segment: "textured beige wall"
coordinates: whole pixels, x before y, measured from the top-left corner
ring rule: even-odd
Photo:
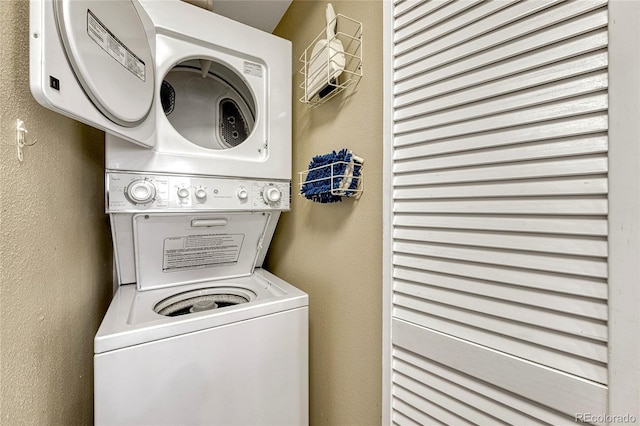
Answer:
[[[102,133],[40,107],[30,95],[28,77],[28,0],[0,0],[0,113],[0,320],[1,376],[0,425],[92,424],[93,337],[110,299],[111,285],[111,250],[107,218],[104,212],[104,161]],[[24,120],[28,131],[28,143],[37,139],[36,145],[25,148],[23,164],[16,158],[15,123],[18,118]]]
[[[292,71],[294,94],[293,119],[293,152],[294,194],[298,190],[297,171],[306,169],[312,156],[347,147],[365,159],[365,190],[360,200],[331,204],[318,204],[294,195],[291,211],[283,215],[268,257],[267,268],[310,294],[310,416],[312,425],[375,425],[381,422],[381,407],[382,211],[382,1],[332,1],[335,11],[364,22],[364,76],[354,92],[347,91],[314,110],[296,100],[301,96],[298,86],[302,80],[297,59],[324,26],[326,1],[294,1],[274,33],[293,42],[294,62]]]

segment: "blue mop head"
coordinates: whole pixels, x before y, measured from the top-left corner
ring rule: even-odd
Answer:
[[[301,190],[301,194],[313,201],[321,203],[327,203],[340,202],[344,196],[350,196],[355,194],[354,190],[358,187],[359,180],[361,173],[362,159],[354,156],[350,151],[345,148],[339,151],[313,157],[309,165],[309,170],[306,178]]]

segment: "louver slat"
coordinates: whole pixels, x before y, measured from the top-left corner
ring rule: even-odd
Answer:
[[[436,329],[442,333],[454,335],[457,337],[510,355],[543,366],[601,383],[606,380],[607,371],[605,363],[585,358],[578,354],[579,346],[568,348],[577,353],[572,355],[557,348],[550,348],[539,343],[542,339],[546,339],[550,336],[537,333],[535,327],[516,327],[504,322],[501,324],[490,318],[463,311],[459,311],[435,304],[424,303],[424,306],[429,307],[429,312],[425,314],[418,313],[410,307],[399,306],[394,309],[394,314],[398,319],[429,329]],[[508,337],[501,333],[505,330],[510,333],[517,332],[515,337]],[[477,324],[475,322],[484,319]],[[592,350],[585,352],[589,354]]]
[[[598,412],[606,412],[607,395],[606,387],[568,374],[563,374],[555,370],[464,341],[426,328],[416,326],[395,318],[392,324],[392,332],[397,346],[415,353],[428,353],[430,359],[486,383],[490,383],[504,391],[541,404],[572,417],[577,413],[584,413],[594,409]]]
[[[399,404],[394,403],[396,410],[392,414],[392,426],[423,426],[417,422],[403,414],[399,410]],[[440,424],[442,423],[437,423]]]
[[[454,0],[437,0],[431,1],[427,3],[421,1],[407,0],[394,0],[395,5],[394,12],[394,16],[397,20],[403,15],[410,13],[416,9],[421,7],[421,10],[436,10],[440,8],[453,1]],[[423,14],[426,12],[422,12]]]
[[[606,89],[608,85],[607,73],[603,71],[598,73],[585,75],[571,79],[567,79],[560,82],[552,83],[526,90],[521,90],[516,94],[508,94],[487,100],[448,109],[444,111],[427,114],[416,115],[410,119],[396,120],[397,124],[394,129],[396,134],[424,128],[440,126],[485,117],[488,113],[492,115],[526,108],[564,99],[568,99]]]
[[[477,86],[467,87],[465,83],[461,82],[456,85],[450,80],[431,85],[425,89],[418,89],[396,97],[396,109],[394,117],[396,121],[417,116],[427,111],[438,111],[457,106],[523,90],[574,77],[607,68],[608,60],[606,52],[597,51],[588,53],[580,57],[568,59],[540,69],[536,69]],[[469,79],[469,83],[473,83],[473,79]],[[448,95],[443,97],[443,93]]]
[[[458,2],[455,1],[451,2],[435,1],[424,3],[397,17],[394,30],[398,34],[402,33],[402,29],[408,25],[414,23],[420,19],[427,16],[430,23],[434,25],[443,21],[458,13],[474,6],[479,0],[474,1]]]
[[[511,285],[556,292],[583,297],[590,297],[602,299],[607,299],[607,286],[604,280],[587,277],[564,274],[553,271],[541,271],[522,269],[515,269],[507,265],[492,265],[485,263],[475,263],[452,259],[424,256],[394,255],[394,265],[404,266],[446,274],[450,274],[488,281],[493,281]]]
[[[411,64],[396,71],[394,80],[399,81],[418,74],[424,74],[426,70],[431,72],[435,81],[460,73],[465,69],[474,69],[548,46],[604,27],[608,21],[606,11],[601,10],[572,20],[562,22],[551,27],[545,28],[524,37],[507,42],[502,45],[492,46],[502,40],[498,38],[490,40],[492,47],[469,56],[462,53],[455,57],[428,58]]]
[[[466,9],[457,15],[452,15],[446,20],[436,24],[432,22],[428,16],[420,22],[414,25],[422,29],[409,34],[408,38],[401,40],[397,36],[394,51],[396,56],[400,56],[406,52],[428,43],[440,37],[453,33],[462,28],[468,27],[472,23],[481,21],[483,18],[494,15],[501,10],[512,6],[522,0],[502,0],[504,1],[483,2],[470,9]],[[424,31],[425,27],[429,27],[430,31]]]
[[[449,389],[449,394],[459,396],[462,400],[472,403],[474,399],[465,396],[469,393],[475,394],[481,397],[475,405],[483,408],[498,418],[510,424],[519,425],[533,424],[537,421],[552,425],[564,426],[575,425],[574,416],[564,416],[552,410],[548,410],[536,403],[519,397],[495,386],[491,383],[480,381],[455,369],[430,360],[415,353],[407,351],[396,346],[393,350],[394,360],[394,367],[400,371],[405,372],[403,365],[411,366],[414,370],[420,370],[432,376],[440,377],[452,385]],[[413,374],[413,377],[420,377],[420,374]]]
[[[577,315],[566,315],[566,312],[545,310],[511,302],[493,299],[475,295],[469,293],[446,290],[436,287],[415,285],[400,281],[395,285],[396,296],[395,304],[428,314],[432,312],[426,307],[434,303],[451,306],[464,311],[466,313],[475,312],[489,316],[487,323],[498,318],[506,323],[514,322],[534,326],[540,329],[551,330],[575,336],[588,338],[593,341],[606,342],[607,336],[606,320],[596,320]],[[473,324],[477,326],[482,326],[484,320],[479,320]],[[399,293],[406,293],[411,296],[411,298]]]
[[[602,177],[588,177],[590,178],[548,179],[528,180],[513,182],[502,182],[480,183],[469,185],[450,184],[452,185],[398,187],[393,193],[394,199],[399,200],[447,198],[466,198],[512,196],[539,196],[548,195],[552,196],[571,195],[593,195],[605,193],[607,189],[607,179]]]
[[[578,275],[587,277],[602,278],[607,278],[607,259],[572,256],[554,256],[543,254],[491,249],[486,248],[482,250],[460,246],[455,246],[421,242],[417,243],[400,241],[394,244],[394,252],[397,253],[444,258],[472,262],[506,266],[510,267]]]
[[[487,413],[492,413],[495,417],[471,412],[469,416],[476,424],[496,424],[500,419],[508,424],[527,424],[532,421],[529,417],[492,400],[481,394],[465,388],[454,382],[422,369],[400,359],[397,359],[394,364],[394,369],[407,377],[410,377],[425,386],[429,386],[440,391],[446,395],[458,395],[463,400],[475,407],[482,406]]]
[[[417,128],[410,131],[405,131],[395,136],[397,147],[414,143],[422,143],[439,139],[452,138],[477,133],[494,131],[516,126],[529,125],[564,118],[571,118],[582,115],[599,112],[606,111],[608,98],[606,94],[594,94],[568,100],[564,100],[545,105],[488,116],[474,120],[455,123],[451,125],[432,128]]]
[[[449,169],[399,175],[394,180],[394,186],[411,185],[430,185],[448,183],[483,182],[492,181],[503,181],[513,179],[522,179],[560,177],[607,173],[608,163],[605,154],[595,156],[583,156],[570,159],[549,160],[520,163],[511,163],[485,166]]]
[[[398,267],[393,275],[397,280],[395,289],[404,294],[424,298],[422,294],[431,288],[440,289],[445,289],[500,301],[511,302],[520,305],[579,316],[585,316],[592,319],[606,321],[608,316],[606,300],[601,298],[576,298],[570,295],[552,291],[540,291],[540,289],[529,289],[525,287],[506,285],[502,283],[452,275],[424,271],[419,268]],[[576,340],[570,337],[571,345],[582,345],[588,352],[588,358],[603,362],[607,360],[605,347],[592,346],[590,341],[578,339],[582,336],[581,332]],[[541,328],[540,333],[545,333],[548,331]],[[419,286],[424,284],[424,289]]]
[[[429,399],[424,398],[400,386],[395,383],[394,390],[394,396],[398,399],[403,401],[413,407],[422,407],[426,413],[430,413],[428,417],[423,413],[413,413],[422,425],[428,425],[433,424],[429,417],[430,417],[437,421],[447,425],[473,425],[473,423],[466,421],[461,417],[441,406]]]
[[[493,62],[489,64],[480,64],[464,72],[458,67],[449,67],[445,70],[423,71],[408,79],[396,82],[394,86],[394,94],[400,96],[393,102],[397,107],[409,102],[404,98],[418,97],[431,93],[438,94],[437,88],[446,88],[445,92],[451,91],[454,86],[461,89],[511,76],[534,69],[601,49],[607,45],[608,37],[606,30],[601,29],[548,45],[543,48],[525,55],[518,55],[506,58],[499,62]],[[425,86],[434,85],[434,92]]]
[[[474,23],[473,27],[479,28],[477,33],[472,33],[472,26],[466,27],[464,31],[456,32],[449,36],[441,37],[433,42],[415,49],[404,55],[398,55],[394,65],[399,70],[404,66],[419,60],[423,62],[420,70],[430,69],[473,55],[508,41],[534,33],[539,34],[541,29],[567,21],[574,17],[601,6],[606,0],[595,1],[572,2],[563,2],[556,7],[553,14],[535,14],[524,19],[520,19],[506,26],[502,19],[512,21],[512,16],[504,17],[493,15],[490,27],[488,22],[481,21]],[[504,10],[514,15],[512,11],[519,7],[523,9],[520,15],[528,14],[547,7],[557,1],[538,1],[533,2],[529,1],[521,2],[517,6]],[[598,27],[601,17],[592,17],[588,19],[585,17],[574,20],[578,28],[585,28],[589,30]],[[488,32],[488,28],[498,26],[494,31]],[[584,27],[579,27],[582,23],[581,19],[585,20]]]
[[[394,11],[391,91],[392,143],[391,169],[392,248],[391,342],[392,348],[392,419],[398,424],[570,424],[578,412],[605,413],[607,399],[608,321],[608,177],[608,13],[606,0],[562,1],[416,1],[398,3]]]
[[[399,392],[399,396],[402,394],[406,395],[409,393],[417,395],[413,398],[419,397],[435,403],[439,407],[451,413],[455,413],[455,416],[447,415],[446,418],[448,425],[453,423],[462,425],[466,424],[470,425],[479,424],[495,424],[497,419],[473,408],[468,405],[448,396],[436,387],[421,383],[410,376],[405,375],[401,373],[395,373],[393,381],[398,387],[407,391]]]
[[[552,139],[580,136],[586,138],[595,133],[600,133],[607,130],[608,120],[605,114],[597,114],[538,123],[514,128],[499,129],[492,132],[468,135],[453,139],[423,143],[402,147],[396,147],[394,154],[394,160],[410,160],[428,156],[450,154],[467,151],[483,149],[490,149],[523,143],[550,141]]]
[[[462,201],[397,201],[395,209],[396,213],[436,213],[491,214],[507,214],[518,215],[522,214],[533,215],[607,215],[607,198],[567,198],[555,199],[551,198],[545,199],[538,198],[524,199],[515,198],[493,199],[487,198],[471,201],[466,200]]]
[[[494,217],[466,215],[408,215],[396,214],[393,225],[400,226],[428,227],[435,228],[477,230],[513,232],[539,233],[565,235],[576,235],[607,236],[607,223],[606,218],[576,217],[563,217],[505,216]]]
[[[396,174],[467,166],[506,163],[520,161],[538,160],[592,154],[605,154],[607,150],[607,137],[603,135],[597,135],[590,137],[574,137],[538,142],[519,144],[497,148],[491,148],[453,155],[426,156],[395,162],[393,169]]]
[[[602,257],[607,257],[607,243],[605,239],[578,237],[570,238],[563,236],[498,234],[486,232],[455,231],[451,230],[446,231],[436,230],[410,229],[396,228],[393,239],[416,242],[428,242],[490,248],[498,248],[525,251],[583,256]]]
[[[398,423],[402,425],[411,425],[416,424],[421,426],[428,425],[432,425],[437,426],[446,424],[428,415],[403,401],[403,400],[399,398],[397,392],[394,395],[393,407],[396,413],[401,413],[404,417],[409,419],[409,423]]]

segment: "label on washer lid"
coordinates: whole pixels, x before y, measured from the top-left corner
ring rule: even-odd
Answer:
[[[163,250],[164,259],[162,268],[163,272],[173,272],[181,270],[196,269],[218,266],[226,266],[233,265],[237,263],[244,238],[244,234],[209,234],[205,235],[192,235],[177,237],[166,238],[164,241]]]
[[[250,75],[258,77],[262,77],[263,72],[262,71],[262,65],[255,63],[247,61],[244,61],[244,73]]]
[[[143,81],[145,81],[145,63],[132,52],[110,31],[103,24],[88,8],[87,10],[87,33],[91,39],[114,59],[136,76]]]

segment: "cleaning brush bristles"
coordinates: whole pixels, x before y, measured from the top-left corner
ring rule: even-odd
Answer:
[[[306,177],[300,191],[306,198],[319,203],[330,203],[342,201],[342,198],[352,196],[359,192],[358,188],[361,178],[361,169],[364,160],[345,148],[337,152],[336,151],[326,154],[314,156],[310,162]]]

